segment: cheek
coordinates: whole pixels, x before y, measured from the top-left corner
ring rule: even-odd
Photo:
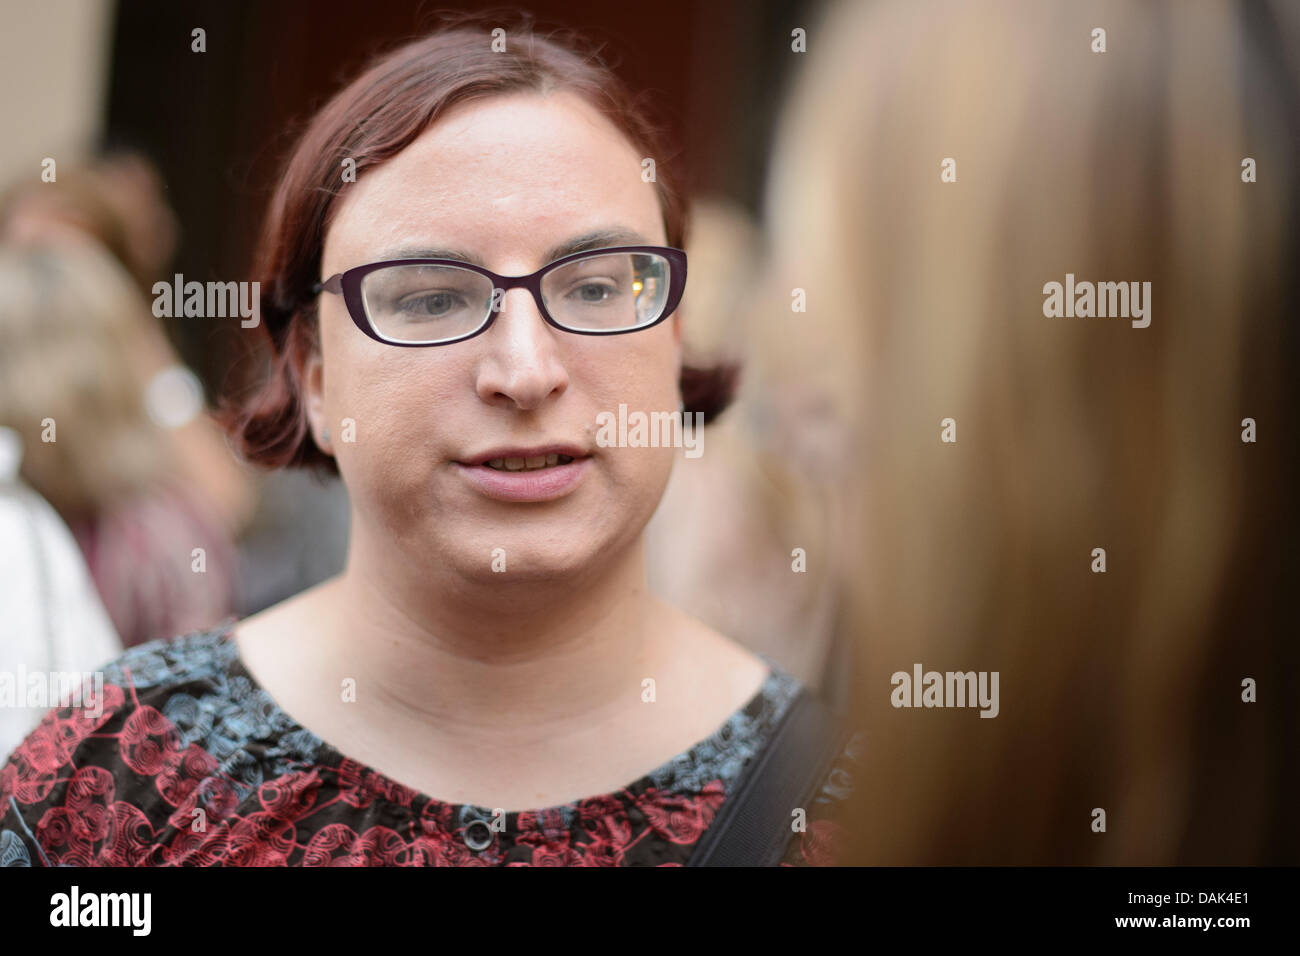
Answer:
[[[667,323],[645,334],[643,340],[634,342],[611,340],[622,347],[603,356],[601,361],[588,369],[591,388],[592,417],[605,413],[616,421],[621,413],[632,426],[636,416],[676,415],[679,401],[678,382],[680,372],[677,351]],[[661,441],[658,446],[609,448],[605,450],[612,478],[625,505],[647,517],[657,505],[676,460],[682,453],[680,448],[663,446]],[[629,426],[627,438],[632,439],[633,431]],[[652,428],[643,434],[653,434]],[[620,405],[627,407],[620,413]]]
[[[678,404],[679,358],[669,325],[664,323],[654,329],[624,337],[612,337],[598,358],[587,363],[587,380],[592,383],[592,399],[600,406],[598,410],[617,413],[619,403],[628,405],[628,410],[657,411],[677,410]]]
[[[422,350],[391,348],[365,340],[324,343],[324,403],[340,473],[350,492],[358,499],[402,499],[394,490],[415,487],[426,481],[437,452],[439,409],[448,407],[449,373]]]

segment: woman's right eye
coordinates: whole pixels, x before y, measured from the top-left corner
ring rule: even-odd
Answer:
[[[461,304],[461,297],[456,293],[445,291],[425,291],[400,298],[396,304],[396,310],[405,315],[420,318],[444,316],[456,310]]]

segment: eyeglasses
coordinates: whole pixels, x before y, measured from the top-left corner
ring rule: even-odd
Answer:
[[[505,292],[517,287],[529,289],[545,322],[561,330],[584,335],[617,335],[649,328],[665,320],[678,306],[685,286],[687,266],[686,252],[672,247],[623,246],[578,253],[558,259],[528,276],[508,277],[460,260],[418,258],[381,261],[354,267],[313,286],[313,293],[342,294],[352,320],[363,333],[380,342],[400,346],[433,346],[462,341],[484,332],[496,318]]]

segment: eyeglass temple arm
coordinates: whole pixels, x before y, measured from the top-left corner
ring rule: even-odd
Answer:
[[[341,294],[341,273],[331,277],[322,283],[317,283],[312,286],[312,294],[318,294],[324,291],[336,294]]]

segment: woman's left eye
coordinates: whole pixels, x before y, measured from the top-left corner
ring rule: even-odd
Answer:
[[[577,287],[571,295],[576,295],[579,300],[585,303],[596,304],[607,301],[615,295],[617,290],[607,285],[591,283],[587,283]]]

